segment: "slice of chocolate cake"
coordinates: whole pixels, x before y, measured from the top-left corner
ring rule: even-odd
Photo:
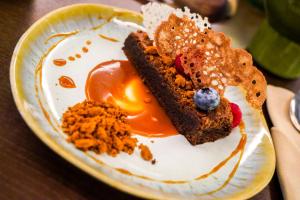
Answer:
[[[178,72],[173,65],[173,61],[169,58],[159,56],[153,43],[145,32],[138,31],[138,32],[130,34],[125,41],[123,49],[128,58],[135,67],[145,83],[149,88],[169,117],[179,133],[185,136],[192,145],[201,144],[207,142],[211,142],[228,135],[231,131],[232,122],[233,118],[229,102],[224,98],[221,97],[220,103],[216,109],[211,111],[202,111],[197,108],[194,102],[193,97],[195,93],[195,89],[191,81],[179,73]]]

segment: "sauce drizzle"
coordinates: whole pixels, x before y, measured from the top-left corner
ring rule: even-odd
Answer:
[[[72,34],[68,34],[70,35],[66,36],[55,43],[50,47],[47,50],[41,57],[35,69],[34,76],[34,84],[36,95],[37,100],[46,120],[47,120],[54,131],[57,131],[58,130],[60,126],[56,120],[52,119],[48,113],[47,109],[43,106],[42,100],[44,99],[44,93],[42,87],[42,81],[43,75],[42,71],[43,65],[45,59],[54,48],[60,43],[68,37],[72,35]],[[48,40],[54,37],[56,37],[57,34],[54,35],[49,37]],[[73,31],[73,35],[77,33],[79,32],[74,32]]]
[[[238,145],[237,146],[228,157],[221,162],[213,168],[212,169],[211,171],[196,178],[194,179],[197,180],[198,180],[206,178],[212,174],[216,172],[220,169],[230,160],[237,154],[241,152],[244,148],[246,144],[247,139],[247,135],[244,132],[244,122],[241,122],[240,127],[241,134],[241,138]]]
[[[46,39],[45,43],[46,45],[49,41],[50,40],[57,37],[65,37],[65,38],[76,34],[80,31],[70,31],[72,32],[59,33],[51,35]]]
[[[62,66],[66,65],[67,61],[64,59],[57,59],[53,60],[54,65],[58,66]]]
[[[247,135],[245,131],[245,125],[243,121],[239,125],[241,137],[239,142],[235,149],[234,149],[230,155],[213,168],[209,172],[194,179],[194,181],[198,181],[198,180],[207,178],[211,175],[215,173],[223,167],[230,160],[236,155],[239,153],[239,157],[237,162],[236,162],[224,183],[217,188],[213,190],[203,193],[195,194],[198,196],[211,195],[223,189],[231,180],[234,176],[238,168],[244,152],[247,140]],[[167,184],[184,184],[189,182],[190,181],[182,180],[159,180],[147,177],[134,174],[125,169],[119,168],[115,168],[115,170],[119,171],[119,172],[124,174],[141,178],[148,180],[166,183]]]
[[[114,38],[110,37],[109,37],[102,34],[99,34],[99,36],[103,39],[113,42],[118,42],[120,41]]]
[[[59,79],[59,83],[62,87],[67,88],[76,88],[76,86],[74,82],[70,77],[66,76],[61,76]]]

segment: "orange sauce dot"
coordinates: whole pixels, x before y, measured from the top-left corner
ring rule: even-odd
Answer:
[[[89,41],[88,39],[86,42],[87,45],[90,45],[91,43],[90,39]]]
[[[84,47],[83,46],[82,50],[85,54],[86,53],[88,52],[88,48]]]
[[[73,61],[76,59],[72,56],[70,56],[69,55],[68,60]]]
[[[61,76],[59,79],[59,83],[62,87],[67,88],[76,88],[76,86],[74,82],[70,77],[66,76]]]
[[[81,55],[80,54],[76,54],[75,57],[77,58],[81,58]]]
[[[62,59],[57,59],[53,60],[53,63],[57,66],[64,66],[66,64],[66,60]]]

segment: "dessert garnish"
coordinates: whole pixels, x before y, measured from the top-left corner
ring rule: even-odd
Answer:
[[[242,113],[238,105],[234,103],[230,103],[231,110],[233,115],[232,128],[234,128],[238,126],[241,122],[242,118]]]
[[[220,97],[218,93],[215,89],[211,88],[203,88],[201,89],[196,91],[194,95],[194,99],[196,106],[200,109],[205,111],[209,111],[213,110],[219,105],[220,101]]]
[[[178,9],[173,8],[165,4],[161,4],[157,3],[153,2],[155,3],[149,3],[141,7],[141,10],[143,14],[143,24],[150,39],[154,40],[154,36],[158,26],[163,22],[168,20],[169,17],[173,14],[177,16],[179,18],[186,18],[190,19],[202,32],[205,28],[210,28],[210,24],[207,17],[202,18],[202,16],[198,14],[194,13],[191,13],[189,8],[185,6],[183,10],[178,8]],[[174,27],[170,27],[175,33],[175,26],[173,30],[172,28]],[[180,24],[181,27],[184,24]]]
[[[137,145],[137,139],[131,137],[130,128],[125,121],[126,114],[118,108],[108,103],[99,103],[91,101],[85,101],[72,106],[63,114],[62,125],[63,130],[68,136],[68,141],[74,143],[77,148],[84,150],[91,150],[97,153],[106,153],[112,156],[115,156],[122,151],[132,155],[134,149]]]
[[[103,103],[92,101],[85,101],[72,106],[63,114],[62,121],[62,129],[68,136],[68,141],[73,143],[79,149],[85,151],[90,150],[99,154],[106,153],[109,155],[114,157],[121,152],[129,154],[133,153],[138,141],[136,138],[132,137],[130,126],[126,123],[126,113],[118,107],[112,104],[103,102]],[[142,144],[140,144],[142,158],[147,161],[152,159],[152,155],[148,147]]]
[[[148,147],[149,146],[143,145],[145,144],[141,144],[137,147],[141,150],[141,154],[140,152],[142,158],[147,161],[149,161],[153,159],[153,156],[151,152]]]
[[[183,55],[180,54],[176,56],[175,61],[175,68],[178,73],[182,75],[187,75],[189,74],[185,74],[184,70],[181,63],[181,56]]]
[[[149,37],[153,36],[154,43],[160,56],[167,56],[176,61],[176,69],[182,72],[181,66],[182,66],[184,73],[190,77],[196,89],[204,87],[212,87],[218,91],[221,97],[224,93],[226,86],[240,86],[245,89],[247,101],[254,107],[260,109],[266,97],[266,81],[263,75],[253,64],[251,55],[246,50],[232,48],[230,40],[225,34],[211,30],[207,18],[203,18],[197,14],[191,13],[186,7],[184,11],[179,9],[167,8],[157,3],[150,3],[143,6],[142,10],[145,17],[144,24]],[[181,65],[178,64],[178,55],[180,55]],[[153,18],[149,17],[154,13],[158,15]]]

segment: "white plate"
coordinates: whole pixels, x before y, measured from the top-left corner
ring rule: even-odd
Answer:
[[[190,145],[183,136],[177,135],[164,138],[149,138],[136,135],[140,142],[148,145],[157,161],[154,166],[140,159],[139,151],[135,151],[133,155],[122,153],[115,158],[105,155],[97,155],[91,152],[84,153],[66,141],[66,137],[62,132],[59,126],[62,114],[68,107],[85,99],[85,82],[89,71],[103,61],[127,59],[122,50],[123,42],[129,33],[140,28],[137,24],[141,22],[141,16],[137,13],[100,5],[84,4],[79,4],[53,11],[38,21],[23,35],[15,49],[11,64],[11,82],[13,94],[17,105],[20,112],[27,123],[41,140],[63,157],[86,172],[103,181],[117,188],[139,196],[152,198],[193,199],[247,199],[262,189],[270,180],[275,170],[275,156],[272,142],[261,111],[253,109],[245,100],[242,90],[234,87],[227,88],[225,95],[229,100],[238,104],[242,110],[245,127],[245,133],[236,127],[229,136],[212,143],[194,146]],[[81,52],[82,57],[61,67],[54,67],[53,60],[57,58],[66,58]],[[58,78],[63,75],[71,76],[77,87],[72,89],[63,88],[58,85]],[[246,140],[245,147],[229,158],[241,141],[243,133]],[[100,38],[98,33],[115,38],[120,42],[113,42]],[[88,39],[92,42],[87,53],[82,53],[82,48]],[[56,33],[75,33],[65,36],[55,37],[46,42],[47,38]],[[205,178],[197,179],[197,177],[210,173]],[[217,170],[216,168],[221,163],[225,164]],[[101,28],[95,29],[92,28],[104,24]],[[154,139],[154,143],[149,141]]]

